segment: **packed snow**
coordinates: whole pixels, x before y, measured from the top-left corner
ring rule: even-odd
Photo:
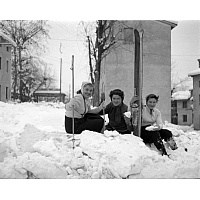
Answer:
[[[90,131],[84,131],[79,135],[74,135],[74,141],[72,135],[65,132],[64,123],[65,110],[63,103],[6,103],[0,102],[0,178],[4,179],[98,179],[183,179],[200,178],[200,132],[195,130],[191,127],[174,125],[165,121],[164,128],[171,130],[178,147],[174,152],[165,144],[167,151],[170,156],[161,156],[154,145],[144,145],[142,139],[133,135],[121,135],[115,131],[106,131],[102,134]]]

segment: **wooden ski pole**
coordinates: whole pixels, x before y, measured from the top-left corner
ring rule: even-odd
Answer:
[[[74,98],[74,55],[72,55],[72,65],[70,69],[72,70],[72,98]],[[74,141],[75,143],[74,134],[74,105],[72,105],[72,128],[73,140],[72,138],[73,144],[73,150],[74,148]]]
[[[103,129],[103,134],[105,130],[105,108],[103,106],[103,116],[104,120]],[[101,104],[104,100],[105,102],[105,93],[103,91],[101,94]]]
[[[138,130],[138,134],[139,138],[141,135],[141,131],[142,115],[142,99],[143,83],[143,35],[144,31],[143,30],[139,33],[140,37],[140,60],[139,75],[140,76],[139,79],[139,117],[138,121],[139,120],[138,124],[139,124]]]

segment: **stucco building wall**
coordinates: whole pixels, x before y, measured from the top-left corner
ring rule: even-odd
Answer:
[[[196,130],[200,130],[200,86],[199,88],[200,83],[199,85],[200,79],[200,74],[198,75],[193,76],[193,97],[194,113],[194,129]]]
[[[2,45],[4,44],[0,45],[0,55],[1,61],[0,78],[0,101],[6,102],[7,101],[11,99],[11,47],[6,45]],[[7,91],[7,96],[6,93],[6,89]]]
[[[143,102],[145,105],[145,97],[150,93],[154,93],[159,96],[159,101],[157,107],[161,112],[163,120],[171,121],[171,26],[157,21],[125,21],[126,27],[132,28],[133,30],[137,28],[137,31],[144,30],[143,41],[143,92],[142,90],[143,98]],[[124,102],[129,105],[130,100],[134,94],[134,57],[135,53],[134,38],[133,34],[133,43],[124,43],[123,38],[119,33],[119,41],[115,49],[112,50],[102,62],[102,67],[100,87],[100,91],[105,91],[107,104],[110,101],[109,96],[110,91],[116,88],[122,89],[125,93],[125,98]],[[115,31],[120,31],[117,27]],[[122,35],[123,33],[123,27],[122,29]]]

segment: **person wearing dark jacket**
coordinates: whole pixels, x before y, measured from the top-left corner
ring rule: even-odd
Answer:
[[[124,93],[123,91],[119,89],[114,89],[116,90],[111,91],[109,95],[111,101],[106,107],[104,112],[106,113],[104,114],[108,114],[109,122],[106,126],[105,129],[111,131],[115,130],[121,134],[131,134],[131,132],[127,129],[127,125],[124,119],[124,113],[128,111],[128,107],[127,105],[123,103],[124,97]],[[98,114],[102,115],[103,113],[103,111],[102,111]]]

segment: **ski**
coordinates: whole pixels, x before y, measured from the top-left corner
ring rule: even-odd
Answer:
[[[131,101],[130,105],[132,118],[133,134],[140,137],[141,131],[141,126],[142,108],[142,92],[143,74],[143,32],[144,31],[140,32],[136,29],[134,30],[135,42],[135,52],[134,71],[134,95]]]

